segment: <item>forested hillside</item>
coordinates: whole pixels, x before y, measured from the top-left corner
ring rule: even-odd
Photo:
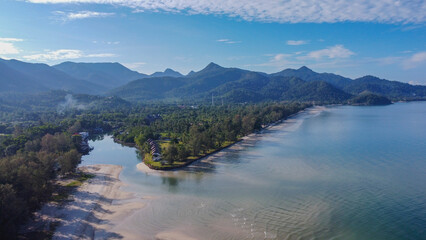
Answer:
[[[212,97],[228,103],[260,102],[265,101],[296,101],[324,103],[346,103],[351,98],[365,91],[396,100],[413,100],[426,99],[426,86],[415,86],[405,83],[380,79],[368,76],[354,80],[330,73],[317,73],[306,67],[298,69],[288,69],[272,74],[268,74],[235,68],[225,68],[213,63],[211,63],[199,72],[192,72],[186,76],[180,77],[162,77],[136,80],[109,92],[108,95],[115,95],[131,101],[141,101],[190,102],[210,102]]]

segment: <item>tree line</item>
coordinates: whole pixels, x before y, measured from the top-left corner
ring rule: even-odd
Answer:
[[[15,238],[19,227],[29,216],[32,212],[39,208],[42,204],[51,198],[54,187],[53,179],[59,174],[64,175],[74,171],[79,163],[81,158],[78,148],[80,142],[74,141],[69,132],[65,131],[60,126],[48,125],[39,126],[16,131],[14,136],[3,137],[0,142],[0,235],[8,239]]]
[[[141,119],[136,117],[129,121],[120,130],[115,132],[115,138],[127,143],[135,143],[139,148],[145,152],[149,152],[150,147],[146,140],[150,138],[155,139],[168,139],[167,147],[162,150],[163,159],[171,163],[175,161],[184,161],[189,157],[196,157],[234,142],[242,137],[260,129],[265,126],[272,123],[285,118],[309,106],[308,104],[294,103],[263,103],[261,104],[218,106],[217,107],[205,106],[197,108],[181,108],[169,109],[169,111],[161,115],[161,119],[148,124]]]

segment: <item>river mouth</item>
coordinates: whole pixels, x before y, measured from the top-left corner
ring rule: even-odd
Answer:
[[[217,154],[179,170],[158,173],[142,172],[135,167],[141,161],[135,149],[114,143],[107,135],[101,140],[90,142],[96,148],[83,159],[82,165],[104,163],[124,166],[120,179],[128,185],[123,189],[132,192],[145,199],[147,205],[126,218],[114,229],[129,232],[144,239],[340,239],[421,239],[426,220],[426,190],[422,185],[426,180],[426,139],[426,123],[420,119],[426,119],[426,103],[400,103],[382,107],[360,107],[342,106],[311,109],[292,118],[282,124],[255,135]]]

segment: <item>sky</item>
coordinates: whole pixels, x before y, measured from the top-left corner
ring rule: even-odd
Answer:
[[[269,73],[277,72],[287,68],[306,66],[318,72],[330,72],[353,78],[369,75],[415,84],[426,85],[426,0],[399,1],[389,0],[321,0],[119,0],[0,0],[0,58],[44,63],[52,65],[66,61],[83,62],[119,62],[133,70],[148,74],[170,68],[185,74],[192,70],[198,71],[211,62],[227,67],[235,67]]]

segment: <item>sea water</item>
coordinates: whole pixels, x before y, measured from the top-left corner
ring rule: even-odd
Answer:
[[[127,184],[124,189],[135,193],[146,201],[146,207],[136,211],[122,223],[135,234],[150,239],[161,233],[179,234],[197,239],[402,239],[426,239],[426,102],[411,102],[380,106],[342,106],[320,107],[303,112],[279,125],[251,136],[246,140],[209,158],[183,169],[162,173],[145,173],[137,170],[136,165],[141,162],[138,152],[133,148],[121,146],[107,136],[89,143],[95,148],[90,155],[83,157],[82,165],[105,163],[122,165],[124,169],[119,178]]]

